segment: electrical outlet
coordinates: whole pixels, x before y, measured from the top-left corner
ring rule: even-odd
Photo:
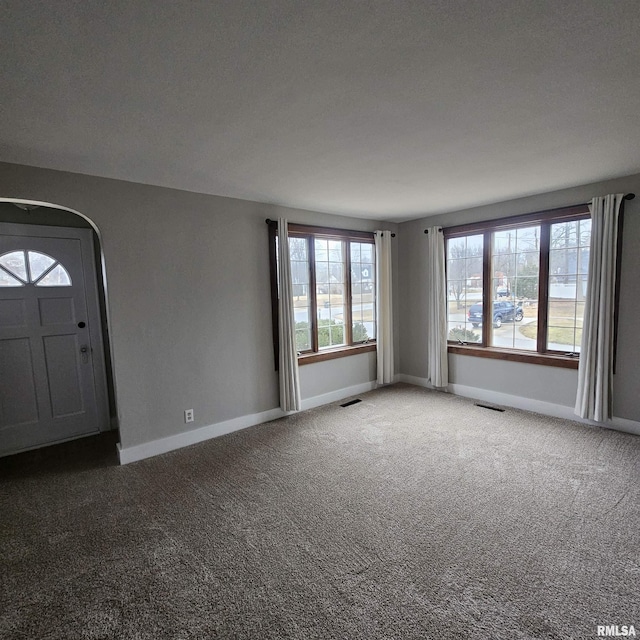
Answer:
[[[188,409],[184,411],[184,419],[185,423],[190,423],[194,421],[194,410],[192,409]]]

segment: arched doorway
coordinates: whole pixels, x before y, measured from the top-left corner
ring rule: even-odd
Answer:
[[[0,198],[0,403],[0,455],[6,455],[110,430],[116,426],[116,408],[109,341],[106,281],[99,231],[89,219],[76,211],[53,204]]]

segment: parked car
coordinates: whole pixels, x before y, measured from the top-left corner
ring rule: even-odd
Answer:
[[[522,307],[509,301],[498,301],[493,302],[493,327],[498,328],[505,322],[513,321],[518,322],[522,321],[524,315]],[[478,303],[473,305],[469,308],[468,315],[468,321],[472,324],[473,328],[477,328],[482,322],[482,303]]]

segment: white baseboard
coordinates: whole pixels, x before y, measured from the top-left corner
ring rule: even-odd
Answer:
[[[399,374],[397,377],[399,382],[403,382],[408,384],[412,384],[416,386],[427,387],[425,388],[434,389],[433,385],[430,382],[427,378],[423,378],[415,376],[404,374]]]
[[[278,408],[258,413],[248,415],[211,425],[205,426],[141,444],[124,448],[118,443],[118,451],[120,464],[126,464],[172,451],[258,424],[284,416],[285,412]]]
[[[493,404],[507,406],[543,414],[549,416],[579,421],[578,417],[573,412],[573,407],[566,406],[509,394],[458,384],[450,384],[448,388],[453,394]]]
[[[640,422],[622,418],[614,417],[609,423],[601,423],[581,418],[574,414],[574,408],[544,401],[463,385],[453,383],[448,385],[447,391],[453,394],[499,405],[507,406],[551,416],[570,420],[603,428],[613,429],[630,433],[640,436]],[[400,381],[424,387],[433,388],[428,379],[401,374]]]
[[[363,383],[316,396],[302,400],[302,410],[306,410],[341,400],[345,398],[367,392],[376,388],[376,381],[370,381],[372,382]]]
[[[546,415],[565,419],[602,428],[613,429],[630,433],[640,436],[640,422],[614,417],[608,423],[601,423],[579,417],[574,412],[574,407],[556,404],[534,399],[527,398],[464,385],[450,384],[449,389],[451,393],[495,404],[513,407]]]
[[[195,444],[236,431],[270,421],[287,415],[280,408],[276,408],[262,412],[248,415],[191,430],[130,447],[123,447],[118,443],[119,460],[122,465],[141,460]],[[353,386],[302,400],[302,410],[306,410],[343,399],[347,397],[370,391],[377,385],[374,381]]]
[[[610,428],[640,436],[640,422],[624,418],[613,417],[610,425],[604,425]],[[598,424],[597,422],[592,424]]]

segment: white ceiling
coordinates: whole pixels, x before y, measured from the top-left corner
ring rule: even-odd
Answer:
[[[636,0],[430,0],[408,1],[302,0],[87,0],[46,2],[3,0],[0,11],[0,160],[336,213],[392,220],[404,220],[640,172],[640,3]]]

